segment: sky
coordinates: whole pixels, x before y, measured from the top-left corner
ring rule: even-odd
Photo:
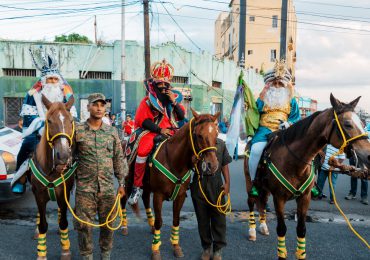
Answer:
[[[296,84],[299,94],[319,100],[319,110],[330,106],[329,97],[331,92],[342,101],[349,102],[358,96],[362,96],[359,106],[370,112],[370,50],[369,46],[370,36],[370,1],[366,0],[294,0],[298,19],[297,40]],[[56,35],[67,34],[74,32],[82,34],[94,40],[94,15],[97,20],[98,38],[110,42],[121,39],[121,0],[6,0],[0,0],[0,38],[18,40],[43,40],[52,41]],[[151,13],[150,20],[152,45],[174,40],[185,48],[196,52],[203,51],[214,53],[214,23],[220,11],[228,11],[228,0],[151,0]],[[136,0],[126,0],[126,34],[126,39],[143,43],[143,19],[141,2]]]

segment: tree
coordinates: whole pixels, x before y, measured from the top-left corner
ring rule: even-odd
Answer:
[[[64,34],[59,36],[55,36],[54,42],[65,42],[82,43],[92,43],[92,42],[87,36],[81,35],[77,33],[72,33],[68,35],[64,35]]]

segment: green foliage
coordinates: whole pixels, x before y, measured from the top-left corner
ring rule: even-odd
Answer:
[[[77,33],[72,33],[68,35],[64,35],[64,34],[59,36],[55,36],[54,42],[63,42],[80,43],[92,43],[92,42],[87,36],[81,35]]]

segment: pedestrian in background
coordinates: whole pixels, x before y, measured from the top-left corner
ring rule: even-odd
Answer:
[[[331,157],[338,152],[338,149],[329,144],[328,144],[326,148],[325,159],[317,178],[317,185],[320,191],[319,197],[317,198],[322,199],[323,195],[323,189],[327,178],[328,178],[329,174],[330,166],[328,162]],[[331,179],[333,186],[334,192],[338,175],[336,172],[340,171],[339,169],[335,168],[336,169],[332,169],[332,175]],[[337,155],[336,154],[335,159],[340,163],[342,163],[345,159],[346,158],[344,153],[341,153]],[[329,185],[330,199],[330,204],[334,204],[333,196]]]
[[[123,123],[122,127],[124,131],[125,136],[130,136],[134,130],[135,128],[135,123],[133,119],[132,121],[132,117],[129,113],[126,117],[126,121]]]
[[[198,229],[203,250],[201,257],[202,260],[207,260],[211,259],[212,246],[213,248],[213,260],[222,260],[222,249],[227,245],[226,240],[226,216],[215,208],[207,203],[199,188],[197,174],[194,174],[190,187],[192,199],[198,223]],[[228,195],[230,190],[230,181],[228,164],[232,162],[232,159],[227,150],[225,143],[221,139],[217,138],[216,145],[217,149],[216,154],[219,164],[218,169],[214,175],[208,176],[203,175],[202,179],[200,181],[204,192],[209,200],[215,203],[222,190]],[[225,203],[224,197],[221,204]],[[224,184],[221,176],[221,172],[224,180]]]
[[[104,223],[115,202],[116,194],[114,190],[113,175],[115,175],[119,184],[118,192],[121,196],[125,196],[124,183],[125,168],[123,162],[123,153],[117,129],[103,123],[102,120],[105,114],[105,105],[106,103],[104,95],[99,93],[93,93],[88,98],[88,109],[90,116],[87,121],[76,126],[76,143],[78,162],[78,167],[76,173],[76,183],[75,210],[78,217],[83,220],[89,222],[94,222],[97,213],[99,218],[99,223]],[[84,260],[93,260],[93,246],[92,227],[74,220],[74,226],[78,233],[78,241],[80,253]],[[109,230],[106,226],[100,227],[100,234],[99,243],[101,251],[101,259],[105,260],[109,260],[113,244],[113,231]]]
[[[219,130],[221,133],[226,134],[228,130],[229,126],[229,124],[228,120],[226,116],[224,116],[223,119],[223,121],[218,124]]]

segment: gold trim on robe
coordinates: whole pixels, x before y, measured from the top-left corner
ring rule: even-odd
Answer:
[[[266,127],[272,131],[277,131],[282,120],[283,122],[287,121],[291,110],[290,102],[289,104],[282,108],[270,108],[269,106],[265,105],[263,108],[263,112],[260,117],[260,126],[262,126]]]

